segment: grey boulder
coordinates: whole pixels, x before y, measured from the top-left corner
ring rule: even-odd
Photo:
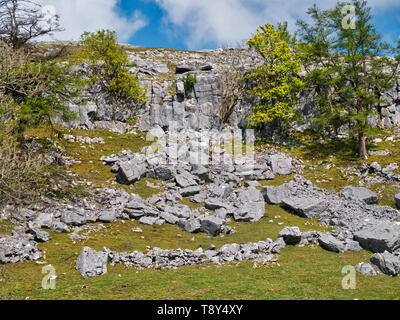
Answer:
[[[116,219],[116,214],[115,210],[111,210],[106,210],[101,212],[99,216],[98,220],[102,222],[109,223],[114,222]]]
[[[382,222],[377,225],[371,225],[364,228],[358,231],[354,235],[354,239],[359,242],[364,249],[369,250],[375,253],[382,253],[385,251],[393,252],[400,247],[400,226],[394,224],[390,222]]]
[[[386,251],[383,253],[377,253],[371,256],[370,261],[372,265],[377,267],[382,273],[394,277],[398,275],[400,268],[400,261],[398,257]]]
[[[395,196],[395,200],[397,208],[399,208],[400,210],[400,194],[396,194]]]
[[[345,251],[351,251],[358,252],[363,250],[364,249],[360,246],[359,242],[349,239],[348,239],[345,241],[346,243]]]
[[[55,220],[52,224],[51,226],[51,230],[58,233],[69,233],[70,231],[70,230],[66,224],[60,221]]]
[[[39,228],[45,228],[50,229],[53,223],[53,214],[49,213],[42,212],[40,213],[39,213],[34,221],[35,224],[38,225]]]
[[[176,224],[179,222],[179,218],[175,215],[167,212],[162,212],[160,215],[160,217],[166,221],[167,223],[175,225]]]
[[[292,172],[293,168],[292,163],[292,159],[280,154],[270,155],[270,163],[273,174],[284,175],[290,175]]]
[[[88,247],[85,247],[82,252],[79,256],[76,263],[76,269],[85,277],[95,277],[107,273],[108,254],[105,252],[98,252]]]
[[[142,217],[139,219],[139,223],[144,225],[151,226],[156,224],[159,219],[158,217],[152,217],[144,216],[146,217]]]
[[[154,171],[154,178],[159,180],[166,181],[173,180],[176,175],[176,169],[170,166],[168,167],[159,166],[161,167],[157,167]]]
[[[185,188],[195,186],[197,185],[197,183],[194,177],[190,174],[185,172],[186,173],[181,173],[177,175],[175,179],[177,184],[182,188]]]
[[[354,200],[358,200],[366,203],[367,204],[374,204],[378,203],[378,199],[377,194],[373,192],[368,189],[362,187],[360,188],[353,187],[349,186],[350,187],[345,187],[341,192],[345,197],[347,199]]]
[[[204,166],[200,164],[192,164],[192,168],[191,173],[195,175],[205,182],[211,182],[209,170]]]
[[[65,223],[66,225],[77,226],[81,226],[87,223],[87,218],[84,209],[72,209],[62,213],[61,218],[61,222]]]
[[[234,210],[234,217],[235,221],[246,222],[255,222],[259,221],[264,217],[265,213],[265,203],[264,198],[262,194],[259,190],[254,187],[250,187],[246,190],[240,190],[238,196],[237,209]]]
[[[334,252],[341,253],[345,251],[345,244],[341,241],[334,237],[330,234],[321,234],[318,240],[320,246],[324,249],[328,251]]]
[[[319,216],[326,210],[327,206],[326,202],[322,200],[315,198],[302,198],[298,197],[296,198],[286,198],[282,200],[283,204],[296,214],[302,217],[307,218],[314,218]]]
[[[283,239],[287,245],[294,245],[298,244],[301,240],[302,236],[302,234],[299,228],[297,227],[286,227],[279,233],[279,237]]]
[[[240,249],[240,245],[238,244],[227,244],[220,248],[219,252],[222,260],[227,261],[225,262],[230,262],[234,260],[236,255],[239,253]]]
[[[180,193],[182,197],[188,197],[193,196],[200,193],[201,192],[201,188],[198,186],[189,186],[191,187],[183,188],[180,191]]]
[[[192,218],[192,219],[185,220],[181,220],[179,223],[179,226],[189,233],[196,233],[200,231],[202,226],[200,220],[196,218]]]
[[[31,223],[29,223],[29,233],[33,235],[36,242],[46,242],[51,240],[50,236],[48,232],[42,230],[37,226]]]
[[[367,276],[373,276],[377,275],[377,274],[373,266],[369,263],[360,263],[356,265],[355,268],[357,270],[363,274]]]
[[[277,240],[272,243],[270,249],[271,253],[275,253],[274,254],[278,253],[286,247],[286,244],[283,238],[278,238]]]
[[[127,161],[120,164],[120,168],[117,176],[117,180],[119,183],[128,185],[136,182],[143,178],[146,172],[146,167],[143,163],[139,164],[135,163],[131,161]]]
[[[266,202],[270,204],[278,204],[282,203],[282,200],[288,197],[290,193],[288,189],[286,184],[277,187],[273,186],[266,186],[262,188],[262,193]]]
[[[221,208],[229,209],[227,208],[229,208],[229,204],[228,204],[221,199],[215,198],[207,198],[205,201],[205,208],[211,210],[217,210]]]
[[[220,234],[222,230],[222,226],[224,225],[224,221],[221,219],[215,216],[206,216],[201,218],[201,230],[213,236],[216,236]]]

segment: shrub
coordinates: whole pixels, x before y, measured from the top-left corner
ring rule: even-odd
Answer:
[[[288,123],[295,115],[294,106],[297,102],[297,95],[303,87],[303,83],[299,77],[301,70],[301,65],[299,60],[291,49],[291,45],[287,42],[290,38],[284,25],[281,25],[276,28],[270,24],[266,24],[258,29],[256,34],[248,42],[249,47],[257,52],[264,61],[262,65],[252,70],[248,77],[251,80],[252,88],[249,92],[250,96],[254,97],[258,102],[254,108],[254,112],[247,118],[251,126],[258,126],[264,123],[273,122],[282,126]]]
[[[193,90],[195,85],[197,82],[197,78],[196,74],[193,75],[189,73],[183,79],[185,91],[185,95],[187,95]]]
[[[126,104],[130,100],[134,100],[135,103],[143,104],[146,100],[144,89],[140,86],[138,78],[128,71],[132,65],[123,48],[118,44],[116,33],[109,30],[100,30],[93,33],[85,32],[81,37],[80,46],[80,50],[76,57],[76,61],[80,63],[84,63],[88,65],[90,81],[93,84],[99,84],[103,90],[109,94],[118,105]]]
[[[62,177],[60,169],[55,168],[55,166],[48,163],[49,154],[34,142],[24,144],[24,149],[15,143],[10,137],[0,136],[0,207],[9,204],[16,204],[37,202],[42,195],[55,195],[57,182]]]
[[[232,60],[230,64],[224,69],[221,75],[220,87],[220,91],[222,98],[220,109],[220,116],[223,124],[228,124],[229,119],[233,112],[235,107],[239,101],[243,99],[245,95],[247,82],[245,72],[242,67],[242,61],[238,58]]]
[[[4,43],[0,42],[0,121],[8,124],[11,128],[10,134],[14,136],[23,143],[25,130],[29,127],[45,124],[52,124],[54,117],[60,117],[66,120],[73,118],[73,114],[64,106],[66,102],[76,97],[82,84],[75,73],[71,72],[69,64],[58,63],[54,61],[40,61],[34,60],[31,54],[25,50],[20,49],[16,50]]]

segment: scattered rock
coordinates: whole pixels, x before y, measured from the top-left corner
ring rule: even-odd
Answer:
[[[370,261],[372,265],[377,267],[382,273],[394,277],[398,275],[400,268],[400,262],[399,257],[396,256],[386,251],[383,253],[377,253],[371,256],[371,257]]]
[[[318,240],[319,241],[319,245],[325,250],[339,253],[343,253],[345,250],[345,244],[341,241],[334,237],[330,234],[321,234]]]
[[[14,263],[26,261],[35,261],[40,259],[41,255],[35,243],[31,241],[15,236],[12,237],[8,236],[0,236],[0,264],[10,263]]]
[[[395,196],[395,200],[397,208],[400,209],[400,194],[396,194]]]
[[[319,216],[327,209],[327,204],[323,201],[316,198],[297,198],[294,197],[290,198],[286,198],[282,200],[283,204],[296,214],[302,217],[309,218],[314,218]]]
[[[286,186],[287,185],[282,185],[277,187],[271,186],[266,186],[262,188],[262,193],[266,202],[270,204],[278,204],[282,203],[283,199],[287,198],[289,196],[289,192]]]
[[[201,218],[201,230],[213,236],[217,236],[221,233],[221,229],[224,223],[224,221],[217,217],[213,216],[206,216]]]
[[[94,277],[102,275],[107,273],[108,254],[105,252],[97,252],[89,247],[85,247],[82,252],[79,256],[76,263],[76,269],[85,277]]]
[[[378,203],[378,199],[377,194],[363,187],[359,188],[348,186],[350,187],[345,187],[341,192],[347,199],[356,200],[362,201],[368,204],[374,204]]]
[[[270,161],[271,167],[273,174],[285,175],[289,175],[292,174],[293,167],[292,164],[292,159],[287,157],[287,156],[279,154],[275,154],[275,155],[270,156]]]
[[[299,228],[297,227],[286,227],[286,228],[282,230],[279,234],[279,237],[283,239],[287,245],[296,245],[301,241],[302,235],[302,234]]]
[[[115,221],[116,219],[116,214],[115,210],[106,210],[101,212],[98,220],[102,222],[109,223],[111,223]]]
[[[363,274],[367,276],[376,276],[377,274],[373,266],[369,263],[363,263],[363,262],[356,265],[355,268],[357,270]]]
[[[236,203],[237,209],[234,210],[234,217],[235,221],[250,222],[255,222],[259,221],[264,217],[265,213],[265,203],[264,198],[262,194],[259,190],[254,187],[250,187],[246,190],[240,190],[238,194],[238,202]]]
[[[382,222],[377,225],[370,225],[363,228],[355,233],[354,239],[359,242],[362,247],[367,250],[377,253],[382,253],[386,251],[392,252],[400,247],[400,226],[394,224],[390,222]]]

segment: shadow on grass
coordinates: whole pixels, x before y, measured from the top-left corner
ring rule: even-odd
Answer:
[[[343,162],[353,162],[361,160],[358,153],[358,141],[351,139],[344,139],[342,140],[333,140],[321,142],[317,141],[310,141],[302,144],[304,153],[303,156],[308,160],[318,159],[322,160],[326,160],[332,156]]]
[[[320,134],[314,132],[306,131],[302,133],[298,132],[294,133],[287,137],[287,145],[283,148],[306,160],[324,161],[334,157],[340,162],[346,163],[347,162],[354,162],[361,161],[358,152],[358,140],[353,138],[341,139],[328,139]],[[256,143],[257,148],[267,145],[274,145],[281,148],[281,144],[274,142],[264,137],[260,137]],[[367,145],[368,149],[375,146],[371,145]]]

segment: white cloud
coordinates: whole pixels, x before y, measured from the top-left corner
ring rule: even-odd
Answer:
[[[296,20],[300,17],[305,18],[307,9],[317,1],[313,0],[288,0],[284,1],[280,0],[153,0],[164,10],[165,14],[164,20],[169,27],[167,30],[176,35],[183,32],[188,35],[185,41],[188,46],[193,49],[201,47],[207,44],[214,44],[221,45],[227,43],[233,45],[245,39],[247,39],[254,33],[258,26],[268,22],[274,24],[283,21],[288,21],[290,30],[294,30]],[[386,9],[392,6],[400,7],[400,0],[370,0],[369,4],[376,10]],[[323,9],[334,6],[337,0],[323,0],[318,2],[318,6]]]
[[[56,11],[60,16],[60,24],[66,31],[54,33],[54,38],[58,40],[78,40],[81,34],[85,31],[92,32],[101,29],[109,29],[117,32],[121,42],[125,42],[135,34],[139,30],[147,25],[147,19],[138,11],[133,12],[130,16],[126,16],[121,13],[118,8],[118,0],[41,0],[42,5],[49,5],[54,6]]]

